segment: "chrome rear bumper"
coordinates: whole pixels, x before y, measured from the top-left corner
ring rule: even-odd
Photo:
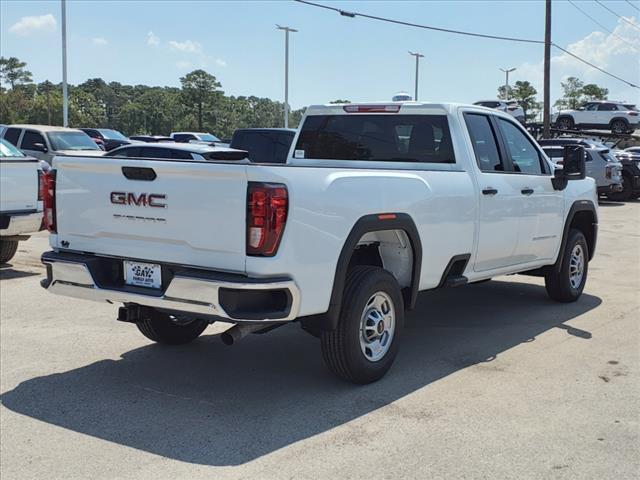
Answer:
[[[173,273],[162,290],[151,290],[141,287],[130,287],[122,285],[104,285],[104,272],[100,270],[102,259],[89,255],[46,252],[42,257],[42,261],[47,267],[47,278],[41,282],[43,287],[52,293],[65,296],[108,303],[138,304],[163,310],[190,314],[196,316],[206,316],[233,322],[283,322],[295,319],[298,314],[300,303],[300,292],[292,279],[259,279],[237,275],[191,269],[180,269]],[[260,299],[269,298],[272,291],[280,299],[286,299],[276,303],[277,309],[272,302],[260,303]],[[258,293],[258,300],[249,300],[250,308],[242,307],[243,297],[247,298]],[[221,297],[230,298],[225,309],[225,301]],[[114,263],[122,260],[109,259]]]

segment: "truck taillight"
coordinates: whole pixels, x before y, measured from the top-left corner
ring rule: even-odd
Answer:
[[[275,256],[286,224],[288,209],[288,193],[286,185],[280,184],[249,182],[247,200],[247,230],[246,251],[247,255],[256,256]]]
[[[55,200],[56,180],[56,170],[50,170],[50,171],[43,173],[41,179],[41,190],[44,212],[43,224],[52,233],[56,233],[56,204]]]

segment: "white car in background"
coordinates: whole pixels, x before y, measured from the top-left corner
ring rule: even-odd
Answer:
[[[475,102],[474,105],[482,106],[503,111],[511,115],[515,118],[521,123],[525,123],[525,115],[523,109],[518,105],[517,101],[513,100],[504,101],[502,100],[484,100]]]
[[[592,101],[587,103],[575,110],[565,110],[555,113],[551,119],[558,129],[564,130],[581,129],[603,129],[610,130],[616,134],[630,133],[640,127],[640,113],[636,105],[627,102],[605,101]]]

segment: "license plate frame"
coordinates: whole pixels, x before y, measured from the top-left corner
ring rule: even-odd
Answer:
[[[126,260],[123,263],[124,281],[126,285],[146,288],[154,290],[160,290],[162,285],[162,272],[161,265],[152,263]]]

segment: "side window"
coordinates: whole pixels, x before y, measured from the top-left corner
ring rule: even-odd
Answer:
[[[148,147],[141,147],[139,156],[145,158],[170,158],[170,151],[164,148]]]
[[[542,166],[540,155],[538,150],[524,133],[512,123],[499,117],[498,121],[502,135],[513,164],[514,171],[519,173],[530,174],[541,174],[546,172]]]
[[[615,111],[617,110],[617,106],[615,104],[607,103],[603,103],[598,106],[598,111]]]
[[[177,134],[173,136],[173,137],[176,142],[182,142],[186,143],[190,141],[191,140],[196,140],[195,136],[191,134]]]
[[[17,128],[8,128],[5,133],[4,136],[5,139],[12,144],[17,147],[18,145],[18,141],[21,133],[21,129]]]
[[[22,149],[33,150],[35,149],[34,144],[39,143],[46,146],[46,143],[43,136],[39,133],[27,130],[24,135],[22,139],[21,146]]]
[[[584,109],[587,111],[596,111],[598,107],[598,104],[591,103],[584,105]]]
[[[479,169],[485,172],[501,172],[505,171],[503,162],[500,156],[495,135],[488,116],[477,114],[465,113],[464,115],[466,124],[470,135]]]
[[[104,155],[106,156],[113,157],[121,157],[134,158],[139,156],[140,148],[136,147],[131,147],[127,148],[114,150]]]
[[[171,159],[192,160],[193,158],[192,154],[189,152],[184,150],[172,149],[173,150],[169,150],[170,156]],[[155,150],[159,150],[161,149],[157,149]],[[161,150],[165,150],[167,149],[163,149]],[[160,157],[163,158],[165,157]]]

